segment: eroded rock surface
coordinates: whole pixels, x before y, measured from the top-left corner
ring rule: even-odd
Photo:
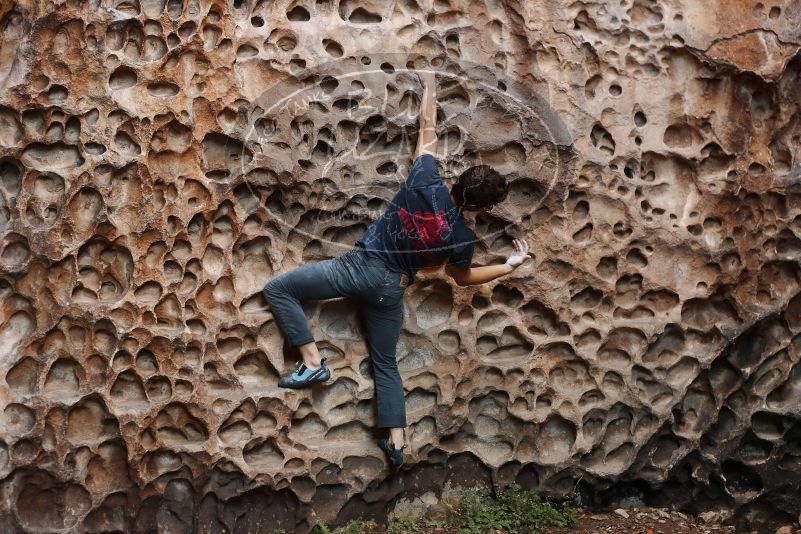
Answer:
[[[275,527],[306,529],[319,518],[336,523],[364,513],[381,518],[398,498],[461,484],[518,482],[558,494],[576,491],[589,502],[645,501],[688,511],[725,510],[742,522],[791,523],[801,509],[801,387],[800,188],[801,4],[796,1],[575,1],[127,0],[5,1],[0,8],[0,272],[0,411],[0,531],[253,532]],[[359,236],[405,178],[415,137],[420,84],[410,71],[425,56],[440,69],[441,166],[446,181],[473,163],[491,163],[513,180],[507,205],[476,218],[478,264],[500,261],[510,250],[512,237],[526,236],[537,256],[532,265],[487,287],[457,288],[439,272],[426,273],[407,293],[407,316],[398,354],[406,388],[412,448],[408,467],[391,474],[373,440],[372,379],[357,319],[347,301],[307,305],[336,380],[309,393],[278,390],[275,380],[293,364],[259,291],[269,278],[305,262],[338,255]]]

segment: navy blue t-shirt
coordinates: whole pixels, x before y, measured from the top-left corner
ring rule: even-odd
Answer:
[[[368,229],[356,245],[367,250],[369,255],[382,259],[390,270],[407,274],[413,280],[418,269],[438,265],[447,260],[450,264],[461,267],[470,267],[474,248],[474,235],[465,222],[460,210],[451,203],[449,191],[439,176],[435,157],[429,154],[423,154],[414,161],[405,184],[391,201],[387,209]]]

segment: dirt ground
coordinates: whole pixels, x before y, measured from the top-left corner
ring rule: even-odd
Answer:
[[[636,510],[628,509],[602,514],[596,514],[581,512],[579,521],[575,526],[569,529],[545,529],[542,534],[563,534],[569,532],[573,534],[605,534],[609,533],[632,534],[707,534],[718,533],[733,534],[736,529],[732,526],[727,526],[712,522],[708,523],[701,519],[677,512],[658,509],[642,508]]]
[[[714,516],[704,519],[687,515],[680,512],[649,508],[639,508],[635,509],[617,510],[607,513],[592,513],[584,511],[579,511],[579,519],[576,525],[570,528],[549,528],[539,531],[538,534],[692,534],[735,534],[735,527],[719,524]],[[416,531],[416,534],[453,534],[453,532],[439,528],[429,528]],[[793,529],[780,534],[801,534],[801,529],[797,533]],[[503,534],[500,530],[495,534]]]

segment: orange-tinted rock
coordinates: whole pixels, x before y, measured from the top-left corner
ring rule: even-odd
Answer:
[[[585,502],[630,503],[638,499],[691,511],[733,512],[741,523],[790,522],[801,507],[794,484],[800,473],[801,225],[799,5],[791,2],[498,2],[166,0],[18,2],[0,4],[0,492],[0,531],[261,532],[276,528],[306,530],[319,519],[339,523],[362,513],[382,519],[401,495],[434,495],[445,486],[517,482],[556,494],[580,492]],[[440,166],[446,182],[472,164],[487,163],[510,177],[510,197],[490,213],[469,215],[477,231],[476,265],[503,261],[517,236],[528,239],[536,259],[513,275],[482,287],[458,287],[440,271],[425,272],[407,292],[406,320],[397,351],[410,422],[408,465],[392,473],[374,442],[373,380],[357,316],[348,302],[308,303],[306,309],[335,379],[311,391],[281,391],[276,379],[295,364],[259,291],[271,277],[305,263],[339,255],[360,236],[406,178],[416,137],[420,84],[414,70],[431,64],[439,71]]]

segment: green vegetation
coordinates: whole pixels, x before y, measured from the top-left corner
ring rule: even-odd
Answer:
[[[418,533],[429,527],[439,526],[437,522],[426,518],[421,515],[420,516],[416,516],[401,518],[395,518],[389,522],[385,530],[387,534],[395,534]]]
[[[372,521],[356,520],[352,520],[346,525],[337,529],[333,529],[323,521],[317,523],[311,530],[311,534],[377,534],[382,531],[378,524]]]
[[[516,485],[510,485],[493,500],[486,491],[474,489],[463,492],[458,501],[458,513],[454,515],[458,523],[451,525],[462,534],[484,534],[499,530],[513,534],[535,533],[542,528],[549,527],[567,528],[573,525],[577,519],[577,512],[569,506],[558,507],[542,500],[537,493],[525,490]]]
[[[443,518],[433,519],[423,515],[401,518],[393,518],[384,530],[372,521],[355,520],[340,528],[332,529],[323,522],[317,523],[311,534],[377,534],[382,532],[389,534],[425,533],[434,529],[444,529],[447,533],[460,534],[491,534],[495,531],[502,531],[509,534],[533,534],[546,527],[569,528],[577,521],[577,511],[568,505],[556,506],[542,500],[536,492],[523,489],[519,486],[514,484],[509,486],[494,499],[485,489],[476,488],[446,493],[443,497],[443,504],[447,510]]]

